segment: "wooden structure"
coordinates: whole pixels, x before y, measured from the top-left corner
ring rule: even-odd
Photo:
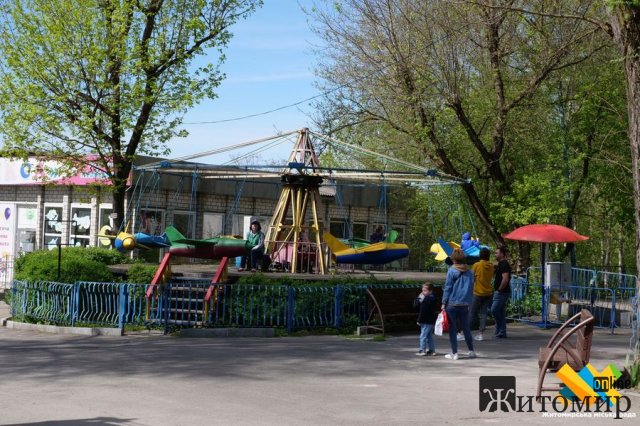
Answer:
[[[384,334],[389,321],[406,322],[415,322],[417,315],[417,309],[412,305],[420,291],[418,288],[374,288],[366,290],[372,304],[367,321],[366,326],[360,327],[360,331],[366,333],[370,330],[378,331]]]
[[[281,180],[283,187],[273,215],[265,236],[265,253],[273,259],[278,258],[282,252],[287,253],[291,265],[289,269],[292,274],[296,272],[299,259],[303,254],[302,246],[306,248],[305,256],[314,256],[317,263],[317,273],[326,274],[326,258],[324,246],[321,240],[321,231],[318,218],[318,207],[320,203],[319,187],[323,180],[318,170],[319,162],[312,145],[309,132],[307,128],[300,130],[296,143],[288,160],[288,165],[282,172]],[[306,225],[306,217],[310,209],[310,225]],[[312,241],[304,241],[304,235],[313,237]],[[309,246],[313,253],[309,253]]]
[[[539,351],[539,372],[536,397],[539,399],[543,391],[558,391],[562,389],[560,385],[543,387],[545,377],[547,372],[556,372],[566,364],[576,371],[580,371],[589,361],[593,335],[593,331],[595,319],[588,309],[582,309],[581,312],[575,315],[565,322],[553,335],[545,347],[541,347]]]

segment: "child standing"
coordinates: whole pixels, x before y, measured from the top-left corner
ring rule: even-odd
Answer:
[[[414,304],[419,307],[419,312],[416,325],[420,326],[419,350],[415,355],[422,356],[436,356],[435,350],[434,329],[435,324],[439,311],[439,304],[434,294],[434,286],[430,283],[426,283],[422,285],[422,291],[415,300]]]

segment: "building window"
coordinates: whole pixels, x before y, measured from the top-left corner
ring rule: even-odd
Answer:
[[[404,243],[405,241],[404,236],[405,238],[405,226],[401,226],[397,225],[395,226],[394,226],[390,229],[394,230],[398,232],[398,234],[397,238],[395,242],[398,243]]]
[[[70,235],[69,244],[72,246],[78,246],[85,247],[89,246],[90,241],[91,217],[91,207],[71,207],[71,220],[69,228]]]
[[[195,234],[195,214],[192,212],[174,212],[173,217],[173,226],[181,233],[186,237],[193,238]]]
[[[330,222],[330,227],[329,232],[337,238],[349,238],[349,233],[348,224],[346,220],[338,220]]]
[[[99,219],[99,224],[98,228],[101,229],[105,226],[109,227],[108,231],[113,231],[112,221],[110,217],[113,212],[112,208],[109,204],[109,206],[105,206],[100,208]]]
[[[112,246],[112,241],[110,238],[100,237],[100,235],[112,235],[112,236],[117,234],[117,230],[113,230],[113,225],[112,221],[110,217],[113,211],[111,205],[105,205],[100,208],[98,223],[98,247],[108,248]]]
[[[25,253],[34,251],[35,249],[37,222],[37,208],[34,206],[26,206],[22,205],[17,207],[18,215],[17,230],[16,251],[18,253]]]
[[[49,206],[45,206],[44,212],[43,235],[44,235],[43,242],[43,248],[46,248],[50,250],[55,249],[58,245],[62,243],[63,219],[63,214],[62,216],[63,208],[60,206]]]
[[[202,238],[211,238],[216,237],[224,233],[223,222],[224,224],[224,215],[220,213],[203,213],[203,223]]]
[[[163,232],[163,212],[159,210],[140,210],[139,217],[139,223],[137,229],[138,232],[142,232],[146,233],[150,235],[161,235]]]
[[[271,218],[266,216],[259,216],[237,215],[232,216],[232,235],[239,235],[244,238],[250,230],[250,226],[251,222],[256,221],[260,222],[261,227],[261,231],[266,234],[268,229]],[[287,222],[290,222],[290,219],[287,219]]]
[[[365,240],[369,240],[369,235],[367,232],[367,227],[368,227],[366,223],[354,223],[352,228],[353,230],[353,238],[356,238]]]
[[[316,233],[315,231],[311,229],[313,223],[309,223],[308,226],[308,230],[309,228],[308,234],[310,242],[316,242]],[[323,222],[319,220],[318,223],[318,228],[320,239],[320,241],[324,241],[322,235],[324,231],[324,224]]]
[[[146,210],[140,210],[138,217],[139,222],[137,225],[136,232],[143,232],[147,234],[156,236],[161,235],[164,231],[164,220],[163,212],[159,210],[154,210],[148,209]],[[161,258],[162,249],[153,248],[155,249],[142,249],[138,251],[138,257],[147,262],[159,262]]]
[[[231,233],[234,235],[242,236],[243,239],[246,234],[247,230],[244,225],[244,215],[233,215],[232,218],[232,226]]]

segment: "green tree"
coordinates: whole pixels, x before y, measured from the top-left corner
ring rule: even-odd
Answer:
[[[166,152],[165,143],[174,136],[186,136],[179,126],[184,112],[202,99],[215,97],[215,90],[224,77],[218,70],[224,58],[223,51],[231,37],[230,26],[251,13],[262,4],[260,0],[9,0],[0,4],[0,129],[4,140],[2,155],[24,158],[31,153],[63,162],[70,172],[84,166],[87,154],[98,155],[94,166],[105,173],[113,184],[113,206],[120,222],[124,216],[125,186],[136,154],[158,155]],[[195,61],[208,53],[212,61]]]
[[[631,151],[631,168],[633,187],[633,196],[635,211],[635,239],[636,267],[639,278],[635,284],[640,298],[640,3],[636,0],[610,0],[610,25],[601,25],[613,38],[622,53],[626,78],[628,126],[628,138]]]
[[[482,6],[498,11],[506,11],[517,12],[525,19],[531,16],[537,16],[550,20],[558,20],[587,23],[612,38],[622,55],[626,84],[627,136],[631,155],[631,175],[635,225],[634,229],[635,245],[635,260],[638,279],[636,286],[640,297],[640,0],[606,0],[599,2],[576,0],[558,5],[555,10],[545,9],[536,9],[520,2],[483,2]]]
[[[497,217],[488,200],[507,200],[514,195],[516,183],[531,190],[531,183],[524,182],[524,172],[539,165],[537,159],[550,157],[548,147],[540,143],[539,135],[549,135],[548,125],[551,121],[546,85],[551,77],[589,60],[594,51],[604,48],[610,41],[588,23],[546,19],[534,14],[524,17],[521,13],[477,3],[447,2],[417,2],[405,0],[347,0],[332,8],[317,9],[313,12],[319,35],[325,39],[324,62],[318,70],[331,92],[321,118],[327,131],[356,133],[363,142],[372,134],[385,140],[387,149],[398,157],[435,165],[449,175],[472,178],[472,183],[463,187],[469,202],[487,233],[497,244],[504,243],[501,234],[518,224],[518,217]],[[551,11],[564,6],[563,1],[529,6]],[[566,211],[563,203],[560,208],[553,207],[554,216]],[[547,176],[548,187],[556,176]],[[536,216],[548,216],[546,212],[536,211]]]

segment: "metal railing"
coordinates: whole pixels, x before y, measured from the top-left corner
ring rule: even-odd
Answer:
[[[0,289],[5,290],[9,288],[12,281],[14,267],[14,263],[15,259],[13,256],[5,255],[0,257]]]
[[[15,280],[11,289],[11,295],[9,299],[12,316],[19,320],[45,322],[60,325],[78,326],[79,325],[116,327],[121,328],[126,324],[145,324],[145,309],[146,305],[145,292],[147,285],[143,284],[78,282],[73,284],[50,282],[28,282]],[[155,302],[152,308],[153,318],[157,318],[158,314],[163,308]]]
[[[564,285],[560,287],[543,287],[541,283],[541,267],[532,267],[527,270],[526,277],[513,277],[511,284],[511,296],[508,317],[512,320],[538,323],[543,326],[560,324],[583,308],[589,309],[596,319],[596,326],[610,329],[613,334],[618,327],[633,327],[634,302],[636,297],[635,279],[633,275],[604,272],[581,268],[571,268],[571,285]],[[623,286],[632,282],[635,286]]]
[[[628,274],[608,272],[602,271],[597,271],[597,279],[598,285],[608,288],[627,288],[636,287],[637,276]]]
[[[330,328],[340,328],[346,325],[357,325],[366,320],[368,313],[368,301],[366,293],[366,286],[330,286],[324,287],[269,285],[238,285],[220,284],[217,299],[213,305],[208,317],[208,326],[259,327],[284,327],[289,332],[296,329],[325,327]]]
[[[290,272],[294,270],[299,273],[317,273],[320,269],[320,263],[323,262],[325,270],[329,267],[327,262],[330,257],[327,246],[323,242],[319,247],[316,243],[308,241],[297,241],[295,245],[292,241],[277,241],[267,242],[267,246],[271,247],[271,251],[267,254],[271,260],[270,269],[275,271],[284,272]],[[295,265],[292,266],[294,255],[295,250]]]
[[[11,291],[11,296],[9,300],[13,317],[20,319],[28,319],[56,323],[71,323],[73,315],[72,311],[74,292],[74,288],[73,284],[69,284],[49,282],[31,282],[14,281]]]
[[[366,323],[371,307],[365,291],[369,288],[414,288],[418,289],[416,285],[381,284],[333,285],[322,286],[286,285],[212,284],[206,280],[190,280],[182,279],[157,287],[151,298],[146,298],[148,284],[79,282],[72,284],[49,282],[29,282],[14,280],[9,299],[13,317],[20,320],[66,325],[106,326],[123,328],[127,325],[157,325],[167,331],[173,327],[280,327],[290,332],[297,329],[354,327]],[[511,283],[511,296],[507,315],[511,320],[540,323],[544,325],[560,323],[583,308],[588,308],[596,319],[596,326],[610,329],[613,334],[617,327],[633,327],[637,302],[636,287],[602,286],[595,271],[575,268],[571,277],[580,284],[550,289],[532,281],[532,270],[524,277],[513,276]],[[631,278],[608,273],[608,283],[628,283]],[[208,291],[211,297],[204,303]]]
[[[416,295],[419,289],[414,285],[378,284],[374,285],[340,285],[334,286],[213,284],[205,280],[177,280],[157,289],[150,298],[145,297],[149,285],[140,284],[79,282],[72,284],[14,281],[9,301],[13,317],[19,320],[74,326],[106,326],[123,328],[127,325],[155,325],[161,327],[167,332],[173,327],[281,327],[290,332],[297,329],[355,327],[366,322],[370,308],[366,288],[416,288]],[[205,295],[211,286],[215,287],[214,297],[205,304]]]

